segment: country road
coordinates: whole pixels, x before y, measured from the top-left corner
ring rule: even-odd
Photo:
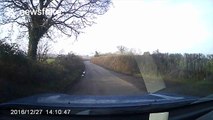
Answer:
[[[80,80],[75,83],[68,91],[69,94],[76,95],[142,95],[147,93],[146,90],[143,80],[141,78],[137,78],[130,76],[118,73],[111,71],[99,66],[94,64],[89,61],[86,61],[84,62],[85,66],[85,76]]]

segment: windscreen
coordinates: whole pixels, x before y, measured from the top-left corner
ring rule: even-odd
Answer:
[[[213,5],[213,1],[209,0],[105,0],[3,0],[0,4],[0,103],[6,102],[20,98],[46,93],[59,93],[71,95],[88,96],[141,96],[154,93],[159,96],[163,93],[175,94],[191,96],[205,97],[213,93]]]

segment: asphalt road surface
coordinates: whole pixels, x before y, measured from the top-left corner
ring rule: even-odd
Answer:
[[[94,64],[89,61],[86,61],[84,62],[85,66],[85,74],[83,78],[82,76],[82,79],[78,81],[72,86],[71,86],[69,91],[68,89],[68,93],[74,95],[142,95],[147,93],[145,85],[142,79],[130,76],[123,74],[117,73],[104,68]]]

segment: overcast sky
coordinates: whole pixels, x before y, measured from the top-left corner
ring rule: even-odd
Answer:
[[[109,11],[103,16],[98,16],[98,19],[94,20],[98,23],[84,30],[84,33],[79,36],[77,41],[74,41],[74,39],[61,39],[53,45],[53,51],[57,53],[61,52],[64,53],[71,51],[78,54],[85,55],[89,54],[90,55],[96,51],[103,53],[110,52],[114,52],[117,50],[116,46],[122,45],[128,48],[133,48],[139,51],[143,52],[148,51],[152,52],[158,48],[160,52],[179,53],[199,53],[212,54],[213,48],[213,0],[113,0],[113,5]]]

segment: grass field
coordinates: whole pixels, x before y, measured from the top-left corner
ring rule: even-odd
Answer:
[[[49,58],[46,60],[48,64],[52,64],[51,63],[55,62],[55,58]]]

